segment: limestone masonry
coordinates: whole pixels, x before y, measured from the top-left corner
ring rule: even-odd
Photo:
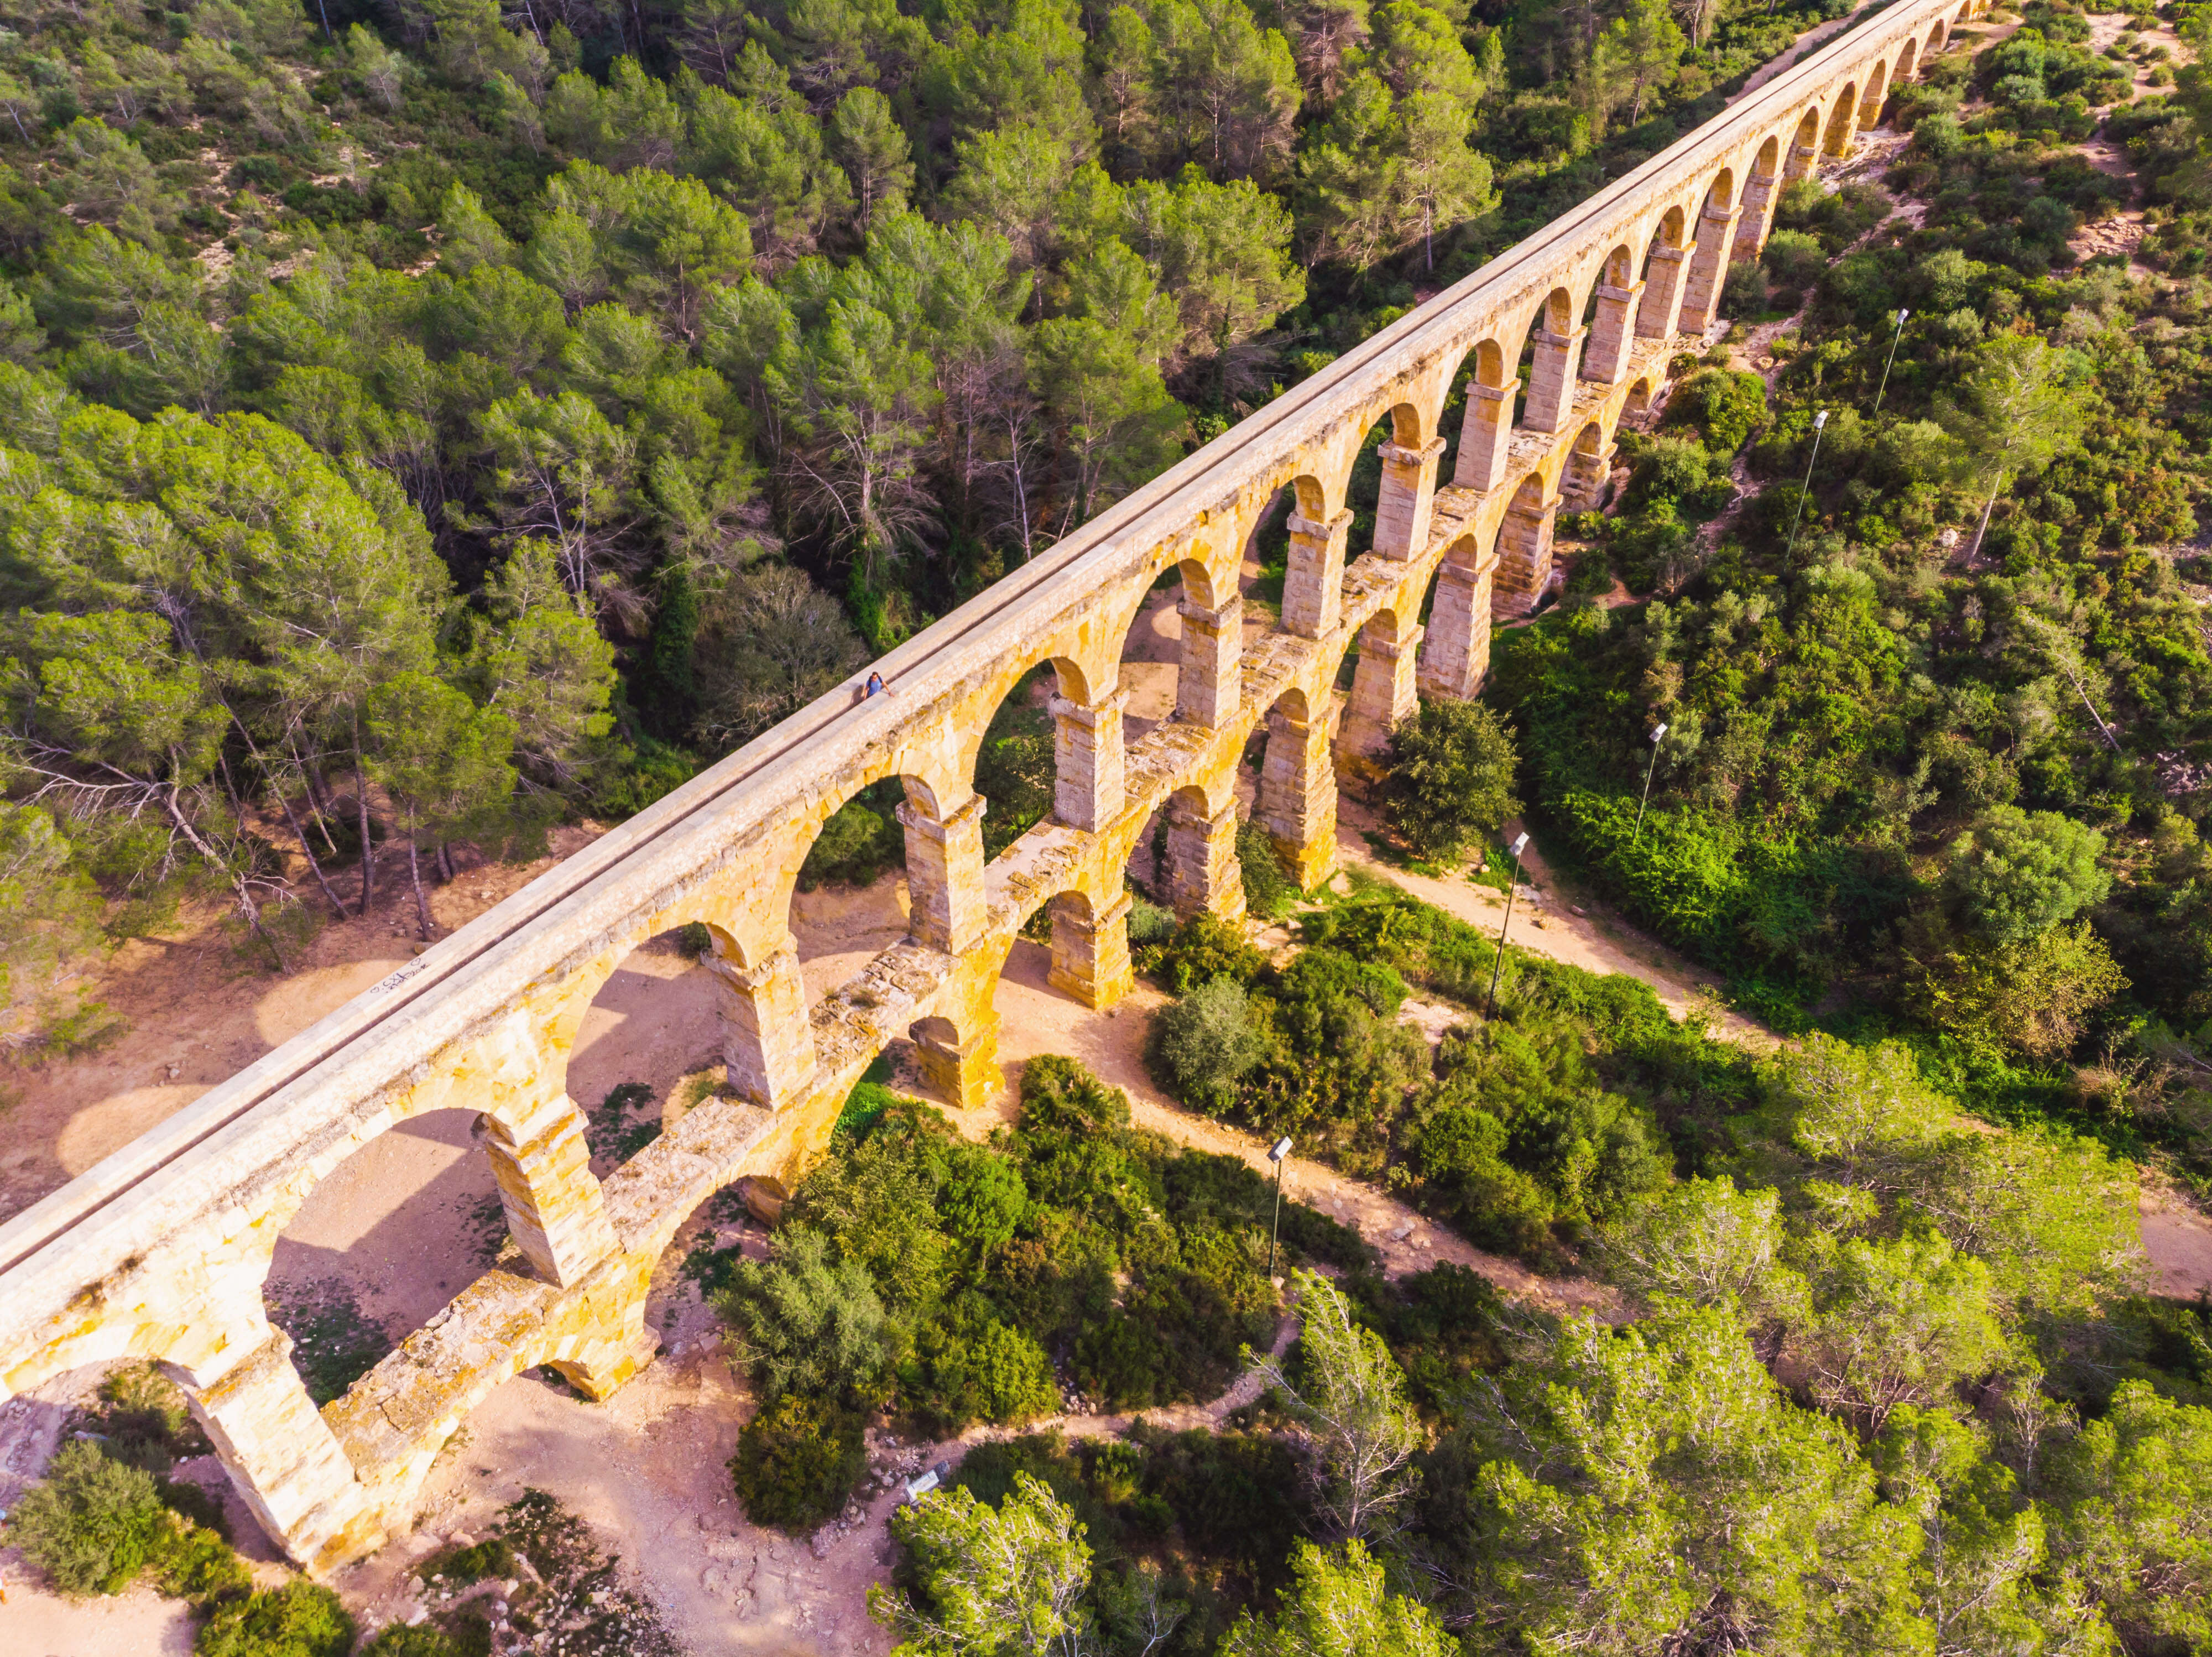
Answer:
[[[1622,417],[1648,407],[1675,352],[1701,350],[1731,262],[1758,259],[1782,184],[1849,149],[1899,81],[1986,0],[1901,0],[1746,96],[1704,127],[1292,390],[876,664],[896,694],[861,700],[858,676],[604,838],[0,1229],[0,1399],[77,1367],[130,1354],[155,1360],[180,1384],[256,1515],[298,1563],[321,1573],[374,1548],[408,1508],[436,1452],[491,1389],[524,1368],[549,1362],[592,1397],[611,1393],[654,1355],[642,1311],[654,1260],[698,1203],[743,1177],[771,1204],[821,1151],[849,1087],[888,1042],[911,1036],[934,1087],[967,1106],[999,1085],[993,993],[1016,933],[1039,906],[1050,905],[1054,984],[1093,1008],[1108,1008],[1131,986],[1122,872],[1152,813],[1164,807],[1175,907],[1241,914],[1234,768],[1256,728],[1267,742],[1256,819],[1304,886],[1333,871],[1338,766],[1360,768],[1419,693],[1468,698],[1484,679],[1492,616],[1526,613],[1547,586],[1556,510],[1596,503]],[[486,1272],[334,1404],[313,1407],[262,1301],[276,1237],[319,1182],[369,1140],[416,1113],[457,1106],[478,1112],[512,1233],[532,1273]],[[592,1176],[565,1063],[585,1008],[630,949],[691,921],[710,928],[723,1010],[727,1085],[603,1182]],[[865,784],[901,779],[913,933],[809,1011],[787,919],[797,873],[823,821]],[[1055,813],[987,865],[973,767],[991,714],[1026,672],[1048,661],[1057,673]],[[1117,674],[1124,637],[1156,578],[1179,571],[1183,643],[1174,719],[1126,744]],[[1246,643],[1237,574],[1248,535],[1285,485],[1296,491],[1281,626]],[[1367,432],[1390,417],[1373,547],[1352,554],[1346,488]],[[1439,417],[1464,373],[1468,391],[1453,477],[1440,480]],[[1350,696],[1334,689],[1356,639]],[[1526,388],[1512,374],[1533,339]]]

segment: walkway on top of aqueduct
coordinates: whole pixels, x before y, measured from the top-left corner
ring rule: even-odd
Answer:
[[[1486,669],[1492,615],[1525,613],[1546,587],[1556,509],[1601,494],[1620,420],[1649,404],[1673,356],[1709,332],[1729,263],[1759,257],[1782,184],[1849,149],[1901,80],[1986,0],[1897,0],[1568,214],[1297,387],[876,664],[896,693],[862,701],[855,679],[726,758],[0,1228],[0,1398],[74,1368],[129,1355],[155,1359],[181,1385],[248,1504],[295,1560],[319,1573],[374,1548],[408,1506],[441,1446],[494,1386],[544,1362],[603,1398],[653,1355],[642,1312],[653,1266],[682,1221],[711,1193],[748,1175],[773,1192],[820,1154],[850,1086],[888,1043],[911,1036],[933,1086],[966,1105],[998,1085],[993,991],[1015,934],[1039,906],[1051,905],[1053,984],[1095,1008],[1128,989],[1124,869],[1152,813],[1167,811],[1169,882],[1178,911],[1241,913],[1235,769],[1262,721],[1267,747],[1255,818],[1302,886],[1326,878],[1334,859],[1337,764],[1359,767],[1417,695],[1472,696]],[[373,1137],[425,1111],[474,1110],[529,1274],[488,1271],[336,1402],[314,1408],[262,1301],[276,1239],[319,1181]],[[563,1072],[584,1009],[630,949],[690,921],[711,929],[729,1083],[604,1181],[594,1178]],[[787,919],[797,873],[824,819],[865,785],[901,779],[912,934],[809,1011]],[[1055,813],[987,864],[973,768],[991,713],[1032,667],[1055,669]],[[1118,662],[1147,591],[1172,566],[1182,582],[1176,716],[1125,744]],[[1237,574],[1248,536],[1285,486],[1296,494],[1280,625],[1245,643]],[[1348,478],[1372,425],[1390,418],[1373,545],[1348,563]],[[1439,419],[1466,371],[1466,411],[1450,483],[1439,487]],[[1349,699],[1334,687],[1357,641]]]

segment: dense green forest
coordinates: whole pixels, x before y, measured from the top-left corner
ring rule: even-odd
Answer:
[[[176,5],[11,3],[0,10],[0,603],[5,603],[8,1041],[16,1050],[98,1034],[69,968],[109,939],[158,928],[183,898],[221,898],[271,964],[314,922],[375,899],[364,841],[402,856],[419,929],[457,845],[523,848],[556,815],[628,813],[1045,545],[1197,442],[1719,107],[1724,91],[1820,14],[1778,3],[1489,8],[1343,0],[1258,10],[1241,0],[1126,5],[631,4],[208,0]]]

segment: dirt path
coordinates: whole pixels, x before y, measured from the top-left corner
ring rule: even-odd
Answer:
[[[2128,274],[2139,278],[2155,277],[2160,273],[2135,258],[2147,234],[2143,208],[2130,202],[2106,217],[2085,223],[2069,241],[2077,259],[2114,255],[2126,258]],[[2119,145],[2099,133],[2076,147],[2094,168],[2111,177],[2135,181],[2135,168]],[[2088,17],[2090,32],[2086,49],[2101,57],[2131,25],[2125,13],[2092,14]],[[2135,31],[2144,45],[2165,46],[2169,55],[2164,62],[2169,69],[2193,60],[2194,53],[2165,21],[2154,21],[2151,29]],[[2148,80],[2154,64],[2141,61],[2131,63],[2131,78],[2127,101],[2130,105],[2172,88],[2152,86]]]
[[[1153,1084],[1142,1059],[1149,1015],[1170,998],[1144,983],[1105,1015],[1094,1014],[1046,983],[1049,951],[1024,940],[1013,947],[994,1002],[1001,1020],[1000,1051],[1008,1085],[991,1104],[975,1111],[947,1112],[962,1133],[978,1140],[1016,1118],[1019,1068],[1030,1057],[1050,1053],[1073,1057],[1131,1098],[1133,1124],[1192,1148],[1237,1156],[1266,1177],[1273,1177],[1266,1141],[1236,1127],[1192,1113],[1168,1100]],[[1540,1277],[1516,1262],[1480,1251],[1379,1189],[1317,1161],[1292,1154],[1283,1171],[1284,1193],[1358,1230],[1382,1255],[1386,1275],[1394,1277],[1448,1261],[1477,1270],[1506,1295],[1555,1310],[1613,1307],[1614,1297],[1600,1284]]]
[[[6,1605],[0,1608],[0,1622],[14,1657],[189,1657],[194,1648],[197,1620],[185,1602],[161,1598],[150,1587],[141,1585],[123,1594],[88,1602],[74,1602],[39,1586],[17,1552],[0,1552],[0,1575],[6,1578]]]
[[[1510,941],[1516,947],[1594,972],[1631,976],[1650,985],[1675,1018],[1703,1017],[1719,1035],[1764,1051],[1780,1045],[1771,1031],[1723,1005],[1722,981],[1635,929],[1589,895],[1564,889],[1533,836],[1521,859],[1530,884],[1522,886],[1514,901]],[[1382,879],[1493,936],[1504,923],[1505,894],[1463,879],[1422,876],[1386,863],[1376,855],[1367,836],[1380,833],[1373,811],[1349,795],[1340,801],[1339,845],[1345,863]]]

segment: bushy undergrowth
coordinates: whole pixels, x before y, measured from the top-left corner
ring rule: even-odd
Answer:
[[[1227,1386],[1243,1342],[1264,1343],[1275,1316],[1275,1295],[1262,1276],[1273,1195],[1265,1181],[1235,1158],[1186,1151],[1130,1127],[1127,1099],[1066,1058],[1042,1057],[1024,1068],[1019,1120],[981,1147],[957,1139],[932,1110],[901,1100],[834,1140],[830,1158],[794,1192],[765,1264],[702,1254],[692,1261],[731,1326],[733,1354],[763,1387],[767,1401],[743,1439],[732,1473],[757,1520],[803,1529],[840,1508],[853,1481],[861,1420],[878,1409],[940,1435],[978,1421],[1020,1425],[1057,1409],[1063,1381],[1115,1408],[1139,1408],[1208,1398]],[[1295,1203],[1284,1209],[1283,1240],[1296,1255],[1356,1264],[1367,1252],[1351,1233]]]
[[[1616,513],[1595,529],[1644,606],[1609,611],[1579,603],[1497,642],[1492,692],[1516,724],[1533,813],[1553,857],[1668,941],[1727,975],[1737,999],[1779,1026],[1886,1033],[1911,1043],[1930,1073],[1995,1115],[2069,1122],[2202,1182],[2212,1168],[2212,1094],[2199,1084],[2212,1014],[2203,792],[2187,781],[2212,728],[2212,673],[2189,574],[2203,467],[2205,295],[2197,280],[2141,281],[2108,260],[2077,261],[2069,239],[2136,191],[2073,149],[2128,82],[2139,44],[2092,55],[2080,13],[2045,4],[2001,44],[1931,59],[1892,107],[1912,136],[1884,183],[1787,188],[1764,259],[1767,279],[1805,305],[1802,326],[1777,338],[1774,393],[1752,425],[1713,417],[1714,374],[1684,380],[1659,437],[1623,441],[1634,472]],[[2098,837],[2098,873],[2028,932],[1999,937],[1959,903],[1958,866],[2014,817]],[[2177,272],[2203,235],[2180,203],[2196,174],[2179,146],[2198,93],[2115,109],[2106,135],[2126,145],[2154,204],[2142,258]],[[1725,456],[1748,435],[1741,461],[1761,490],[1716,533],[1694,532],[1727,506]],[[1911,220],[1886,216],[1908,193],[1926,204]]]
[[[1585,1050],[1593,1021],[1613,1039],[1697,1053],[1697,1039],[1681,1035],[1647,988],[1624,978],[1599,979],[1510,949],[1501,973],[1498,1016],[1476,1023],[1496,958],[1495,941],[1386,885],[1358,880],[1352,897],[1303,917],[1303,948],[1281,967],[1222,954],[1231,968],[1200,983],[1156,1017],[1151,1054],[1161,1083],[1189,1106],[1296,1140],[1303,1154],[1323,1156],[1350,1172],[1405,1185],[1423,1205],[1481,1245],[1548,1261],[1587,1224],[1617,1214],[1664,1179],[1673,1159],[1640,1069],[1620,1063],[1600,1065]],[[1419,1030],[1396,1018],[1411,985],[1467,1008],[1469,1022],[1432,1051]],[[1725,1061],[1724,1049],[1690,1062]]]

